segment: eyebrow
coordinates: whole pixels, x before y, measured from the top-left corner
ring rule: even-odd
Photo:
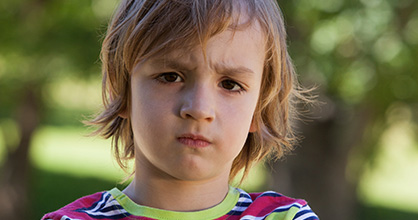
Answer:
[[[221,74],[229,76],[246,75],[251,76],[255,75],[254,71],[251,69],[247,67],[243,66],[232,66],[222,63],[218,63],[214,65],[216,72]]]
[[[251,76],[255,74],[253,70],[247,67],[243,66],[233,66],[223,63],[217,63],[213,65],[214,67],[215,72],[218,74],[230,76],[245,75]],[[152,66],[157,67],[171,68],[174,69],[179,70],[188,71],[196,69],[196,66],[193,65],[186,62],[182,62],[178,60],[170,59],[157,59],[152,62]]]

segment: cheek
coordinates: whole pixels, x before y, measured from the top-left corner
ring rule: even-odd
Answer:
[[[151,83],[140,82],[135,86],[133,86],[132,91],[132,115],[136,114],[143,121],[152,120],[152,119],[161,117],[166,114],[171,110],[167,107],[170,105],[170,100],[166,96],[162,95],[162,92],[157,90]]]
[[[132,126],[134,138],[135,149],[138,155],[137,159],[141,161],[149,161],[154,164],[157,164],[161,155],[168,155],[167,148],[155,147],[153,146],[165,146],[167,139],[162,137],[169,137],[169,133],[168,126],[163,119],[165,114],[161,111],[165,108],[159,108],[152,102],[145,103],[143,98],[140,103],[138,100],[138,104],[132,106],[136,112],[132,114]]]
[[[226,126],[225,131],[228,133],[230,137],[236,137],[234,138],[240,145],[244,144],[250,130],[251,125],[257,100],[256,101],[256,97],[252,97],[246,100],[248,101],[243,101],[239,103],[239,107],[234,106],[230,104],[227,110],[228,114],[225,114],[222,118],[224,122],[221,122]]]
[[[160,135],[159,132],[163,132],[162,130],[164,127],[161,122],[167,115],[167,108],[166,103],[158,101],[158,97],[154,97],[149,91],[146,87],[142,87],[138,86],[138,87],[132,89],[131,116],[132,120],[131,122],[133,131],[137,140],[135,141],[148,141],[147,139],[151,140],[155,135]]]
[[[141,132],[146,133],[158,132],[158,130],[162,130],[165,126],[164,122],[170,117],[170,108],[169,103],[165,102],[158,102],[152,101],[145,99],[139,99],[136,104],[132,104],[132,111],[131,115],[132,119],[132,123],[136,124],[131,126],[135,127],[141,130]]]

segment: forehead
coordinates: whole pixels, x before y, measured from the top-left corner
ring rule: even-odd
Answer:
[[[198,63],[206,63],[210,65],[213,63],[221,64],[238,63],[238,62],[251,64],[255,61],[264,63],[266,50],[266,38],[257,21],[248,22],[246,21],[235,28],[230,28],[209,38],[205,43],[197,44],[199,43],[182,45],[170,50],[164,50],[148,59],[159,66],[182,67],[190,66],[189,70]]]

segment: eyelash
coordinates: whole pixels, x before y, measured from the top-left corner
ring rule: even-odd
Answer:
[[[179,81],[176,80],[180,79],[181,81],[179,82],[183,81],[182,77],[178,74],[174,72],[166,72],[168,73],[163,73],[157,76],[156,79],[159,82],[165,84],[171,83],[175,83]],[[176,81],[170,81],[165,78],[166,77],[168,76],[173,76],[178,77],[174,80]]]
[[[225,79],[223,80],[219,83],[221,87],[225,89],[229,92],[232,93],[236,93],[241,94],[241,93],[246,91],[243,87],[243,86],[231,79]],[[234,88],[233,86],[234,89],[236,85],[237,86],[240,87],[236,90],[228,89],[225,88],[225,85],[221,85],[225,82],[227,82],[231,84],[234,84]]]
[[[223,79],[219,84],[219,86],[231,93],[236,93],[241,94],[241,93],[246,91],[243,86],[239,83],[233,80],[228,78],[229,79]],[[160,83],[167,84],[180,82],[184,81],[182,77],[178,74],[174,72],[167,72],[165,73],[159,74],[156,78],[156,80]],[[232,89],[228,89],[224,87],[226,86],[222,84],[226,82],[230,84],[233,84],[233,88]],[[166,76],[174,76],[177,78],[173,81],[167,80]],[[236,87],[234,86],[238,86],[239,88],[235,90],[232,90]],[[179,80],[181,81],[176,81]]]

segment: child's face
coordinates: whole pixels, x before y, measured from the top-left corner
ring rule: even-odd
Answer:
[[[216,178],[228,178],[232,163],[243,147],[249,132],[254,131],[252,124],[252,119],[259,95],[265,56],[264,36],[258,25],[254,24],[249,27],[235,32],[227,31],[213,37],[209,40],[206,50],[207,60],[206,62],[201,49],[197,47],[193,50],[178,50],[161,56],[157,56],[138,64],[133,70],[131,78],[131,86],[132,98],[130,113],[135,145],[135,152],[138,165],[135,172],[156,175],[164,178],[193,181],[208,180]]]

